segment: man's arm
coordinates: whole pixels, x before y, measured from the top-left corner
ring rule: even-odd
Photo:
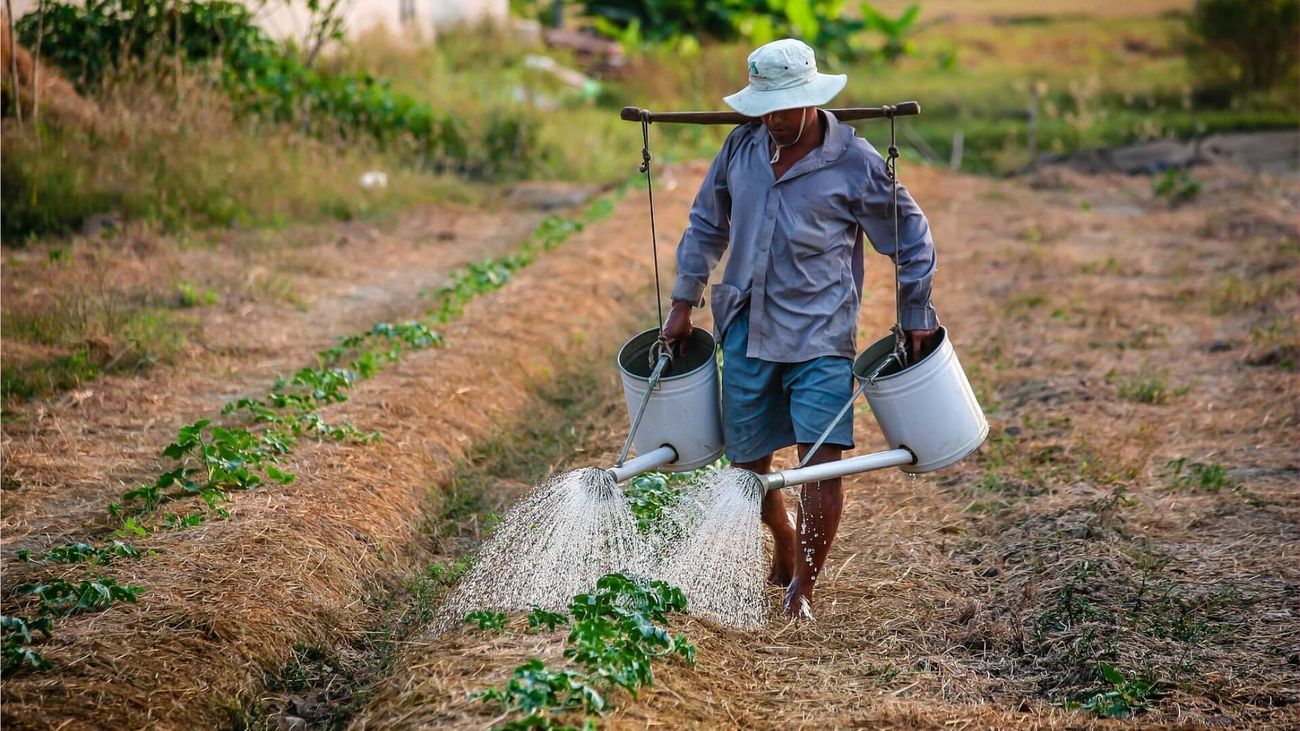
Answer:
[[[732,146],[737,135],[734,131],[713,161],[700,187],[689,215],[689,223],[676,250],[678,273],[671,297],[673,302],[669,317],[664,326],[663,334],[671,343],[687,336],[692,332],[691,307],[702,306],[702,300],[711,272],[720,260],[729,243],[731,200],[727,184],[727,168]]]
[[[931,298],[932,285],[936,264],[935,248],[928,221],[905,187],[900,184],[898,188],[898,267],[901,326],[907,335],[909,354],[914,361],[931,348],[939,323]],[[855,216],[877,252],[892,258],[894,254],[893,193],[883,158],[873,151],[870,156],[862,194],[856,202]]]

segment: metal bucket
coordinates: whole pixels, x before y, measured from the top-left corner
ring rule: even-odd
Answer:
[[[710,464],[723,454],[725,443],[722,429],[719,382],[715,341],[709,332],[696,327],[686,343],[684,353],[675,356],[669,370],[659,379],[634,437],[633,446],[639,456],[669,444],[677,451],[678,459],[661,469],[676,472],[687,471]],[[644,397],[653,366],[650,352],[659,335],[658,329],[649,329],[630,339],[619,352],[617,360],[621,375],[630,419],[634,419]]]
[[[917,457],[915,463],[899,468],[908,473],[924,473],[950,466],[974,451],[987,437],[988,424],[950,342],[946,328],[941,328],[941,344],[917,363],[899,371],[897,361],[880,368],[894,350],[895,340],[892,335],[877,341],[855,360],[853,370],[855,377],[865,383],[866,398],[883,433],[891,448],[907,448]]]

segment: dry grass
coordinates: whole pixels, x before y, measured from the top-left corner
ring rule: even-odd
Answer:
[[[445,334],[450,344],[443,350],[418,352],[356,389],[350,401],[323,414],[327,419],[344,418],[384,432],[384,443],[367,447],[323,445],[301,450],[289,465],[299,476],[292,488],[237,494],[232,519],[179,533],[160,533],[137,543],[159,554],[121,568],[119,579],[147,587],[140,605],[65,620],[42,652],[59,667],[55,672],[15,677],[6,681],[5,726],[134,727],[187,728],[225,724],[263,680],[262,670],[282,666],[300,643],[327,646],[354,641],[371,617],[367,599],[381,595],[380,587],[406,574],[423,549],[416,527],[430,490],[448,480],[455,462],[526,401],[533,386],[553,374],[562,360],[606,353],[630,327],[624,308],[577,309],[563,304],[594,296],[604,301],[632,303],[648,281],[648,264],[640,255],[643,239],[617,236],[623,225],[644,225],[644,212],[626,203],[620,217],[593,227],[520,275],[515,284],[474,304]],[[684,216],[681,201],[664,205],[668,216]]]
[[[157,308],[191,322],[186,344],[173,366],[154,367],[133,377],[102,376],[53,399],[6,403],[4,434],[5,485],[3,523],[6,545],[73,534],[105,518],[104,507],[124,490],[156,477],[156,455],[174,436],[178,425],[218,410],[233,397],[264,390],[274,377],[313,363],[316,352],[333,344],[336,337],[365,329],[376,322],[421,317],[429,304],[427,293],[445,285],[448,272],[473,260],[510,250],[529,235],[543,214],[523,208],[511,216],[450,205],[415,208],[390,225],[342,224],[291,229],[281,233],[228,232],[206,238],[166,237],[138,229],[104,240],[83,239],[8,252],[4,282],[4,369],[42,368],[42,361],[96,343],[107,353],[153,345],[114,338],[117,332],[86,328],[81,321],[61,319],[65,301],[88,316],[87,324],[99,328],[106,303],[120,303],[124,318]],[[14,312],[34,313],[50,320],[51,344],[28,361],[20,351],[23,338],[12,330]],[[192,282],[196,291],[214,293],[216,301],[178,310],[176,281]]]
[[[6,212],[6,244],[21,244],[28,231],[47,236],[78,232],[92,216],[108,216],[146,222],[172,230],[238,226],[282,226],[295,221],[346,220],[391,211],[429,196],[460,202],[471,196],[471,186],[408,170],[398,158],[360,142],[324,141],[306,137],[289,128],[242,119],[224,94],[197,77],[174,79],[123,81],[96,99],[96,114],[81,118],[54,117],[37,126],[7,117],[4,121]],[[363,172],[386,169],[390,185],[383,191],[363,191],[356,182]]]
[[[1215,171],[1204,209],[1169,211],[1148,196],[1142,179],[1074,179],[1072,191],[1046,182],[1034,193],[1019,184],[980,182],[910,168],[903,173],[935,223],[943,257],[936,301],[991,412],[993,439],[959,468],[915,480],[888,473],[849,480],[848,510],[809,624],[774,623],[759,633],[738,633],[690,619],[682,626],[701,649],[694,669],[673,661],[656,668],[656,685],[638,700],[621,696],[604,728],[772,728],[811,725],[833,728],[1278,728],[1298,723],[1294,611],[1300,506],[1293,495],[1298,471],[1289,434],[1300,422],[1295,371],[1245,362],[1252,321],[1298,305],[1290,290],[1256,308],[1217,316],[1169,297],[1182,288],[1203,296],[1215,287],[1216,267],[1227,261],[1298,275],[1288,236],[1258,241],[1244,262],[1237,238],[1190,235],[1236,204],[1285,211],[1300,199],[1291,183],[1258,194],[1271,183],[1227,170]],[[513,667],[532,655],[555,659],[562,637],[492,636],[467,630],[412,640],[353,728],[481,728],[494,720],[493,707],[467,699],[467,693],[504,681]],[[1099,677],[1102,664],[1157,681],[1150,710],[1130,720],[1102,720],[1062,706],[1110,687]],[[1191,390],[1166,404],[1128,402],[1104,384],[1108,370],[1156,363]],[[1165,462],[1180,457],[1225,464],[1234,488],[1210,493],[1174,484]],[[861,330],[872,334],[884,329],[888,303],[869,298]],[[1006,307],[1034,289],[1048,293],[1039,307]],[[862,445],[879,443],[866,417],[857,424]],[[616,450],[620,437],[616,422],[598,448]],[[872,291],[887,292],[884,267],[874,268]],[[1021,234],[1029,224],[1054,235],[1027,239]],[[1229,350],[1207,348],[1220,337],[1231,341]]]
[[[640,700],[619,697],[607,727],[770,728],[789,726],[937,728],[1283,727],[1296,723],[1295,601],[1298,506],[1293,432],[1300,423],[1296,374],[1283,364],[1254,365],[1252,329],[1297,309],[1294,288],[1258,305],[1213,315],[1203,299],[1224,271],[1246,265],[1285,275],[1297,270],[1288,239],[1267,226],[1250,247],[1205,228],[1240,211],[1294,211],[1300,200],[1293,184],[1215,170],[1200,206],[1168,210],[1141,179],[1045,177],[1035,187],[951,176],[908,166],[902,174],[934,220],[943,259],[936,302],[991,416],[993,439],[959,468],[916,480],[889,474],[851,479],[845,522],[814,605],[818,621],[743,634],[687,619],[682,627],[701,647],[696,668],[666,662]],[[301,642],[328,649],[354,645],[376,616],[368,602],[386,594],[432,548],[448,548],[418,533],[421,516],[441,509],[428,490],[451,479],[453,462],[528,402],[531,386],[559,374],[561,359],[604,353],[632,328],[619,307],[566,307],[578,297],[630,304],[646,280],[642,203],[633,197],[609,223],[595,227],[468,312],[449,334],[447,350],[420,353],[358,389],[351,402],[326,414],[385,431],[385,444],[364,448],[327,445],[302,451],[291,466],[301,477],[292,489],[241,494],[231,521],[143,542],[161,554],[125,568],[122,578],[149,586],[144,605],[68,620],[48,648],[61,670],[7,680],[4,721],[15,726],[211,726],[260,689],[264,672],[290,661]],[[560,636],[490,636],[465,632],[411,635],[353,723],[358,729],[484,727],[493,709],[465,695],[499,681],[529,655],[555,656]],[[1097,678],[1102,663],[1158,681],[1150,710],[1132,720],[1100,720],[1059,705],[1106,688]],[[1157,368],[1190,390],[1163,405],[1126,400],[1105,383],[1108,372],[1134,373]],[[1173,481],[1165,462],[1180,458],[1224,465],[1232,487],[1213,491]],[[606,411],[582,455],[562,462],[604,463],[621,442],[621,413]],[[888,268],[872,262],[863,336],[884,331],[888,318]],[[665,222],[682,220],[699,167],[659,200]],[[857,424],[863,447],[879,442],[865,416]],[[1043,292],[1043,302],[1027,307],[1024,292]]]

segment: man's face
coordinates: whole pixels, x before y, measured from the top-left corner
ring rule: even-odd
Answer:
[[[772,112],[761,117],[762,122],[774,141],[781,146],[787,146],[793,144],[799,137],[802,121],[809,108],[797,108]]]

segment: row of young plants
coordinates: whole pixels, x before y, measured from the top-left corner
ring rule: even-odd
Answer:
[[[535,657],[516,667],[506,684],[473,693],[472,697],[497,706],[502,716],[496,728],[514,731],[529,729],[560,731],[595,730],[597,720],[610,706],[610,696],[621,690],[636,698],[641,688],[654,685],[653,660],[674,655],[693,666],[697,647],[682,635],[670,633],[663,625],[671,614],[686,613],[687,603],[682,591],[659,580],[643,584],[617,572],[600,578],[594,591],[573,597],[566,614],[534,607],[526,617],[530,631],[552,631],[567,624],[570,629],[563,654],[568,663],[554,667]],[[506,632],[507,616],[504,612],[480,611],[468,614],[464,620],[488,631]],[[569,722],[581,718],[581,727]]]
[[[363,432],[347,421],[326,422],[317,411],[323,406],[348,400],[347,391],[408,351],[442,346],[445,340],[434,329],[452,322],[476,296],[500,289],[516,274],[587,225],[612,213],[617,192],[594,200],[578,219],[549,215],[514,253],[475,262],[451,275],[449,283],[438,291],[424,321],[377,324],[367,331],[340,338],[336,345],[317,353],[318,366],[301,369],[288,378],[280,377],[266,396],[229,401],[222,410],[224,424],[205,417],[179,427],[176,439],[159,454],[169,466],[150,483],[128,490],[108,506],[109,516],[118,522],[117,539],[103,546],[76,542],[53,548],[36,558],[28,551],[19,552],[19,559],[38,567],[53,563],[103,566],[120,557],[139,558],[142,553],[121,539],[144,537],[157,530],[184,530],[211,520],[228,518],[231,493],[293,482],[297,475],[282,466],[302,438],[369,444],[382,438],[378,432]],[[22,583],[15,589],[28,608],[23,616],[3,616],[3,672],[44,669],[51,666],[35,647],[49,639],[54,620],[72,614],[101,610],[119,601],[135,602],[144,589],[93,573],[76,585],[60,579]],[[188,509],[169,512],[150,522],[160,507],[185,504]]]

